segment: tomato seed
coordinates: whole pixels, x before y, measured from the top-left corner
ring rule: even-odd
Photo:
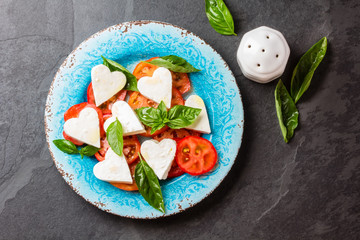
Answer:
[[[190,151],[190,149],[188,148],[184,148],[183,151],[183,153],[189,153]]]

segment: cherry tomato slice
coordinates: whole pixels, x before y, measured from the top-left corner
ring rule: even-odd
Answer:
[[[136,161],[129,165],[130,171],[133,181],[133,183],[132,184],[118,183],[110,183],[114,186],[120,189],[127,191],[137,191],[138,189],[134,178],[136,165],[139,163],[139,160]]]
[[[160,141],[163,139],[167,138],[174,139],[179,139],[179,140],[185,137],[192,136],[196,136],[200,137],[201,135],[201,133],[192,130],[184,129],[169,129],[155,136],[153,136],[153,139]]]
[[[126,136],[128,137],[124,137],[124,143],[123,152],[127,161],[127,162],[130,166],[134,161],[138,159],[138,152],[140,151],[140,147],[141,145],[136,136]],[[101,148],[95,155],[98,161],[102,161],[105,159],[105,155],[110,146],[109,146],[108,142],[105,137],[101,139]]]
[[[95,106],[94,104],[90,104],[90,103],[85,102],[83,103],[77,104],[71,107],[65,112],[64,117],[65,122],[70,119],[73,118],[78,118],[80,111],[87,107],[90,107],[96,110],[98,114],[99,120],[100,131],[100,135],[101,137],[105,136],[105,132],[103,128],[103,122],[104,124],[103,115],[100,109]],[[83,145],[83,143],[69,136],[63,131],[63,135],[65,139],[70,141],[74,143],[76,145]]]
[[[180,94],[183,94],[189,91],[191,86],[190,81],[190,80],[187,73],[176,73],[172,71],[170,71],[172,75],[172,85],[178,90],[179,90]],[[154,57],[144,62],[140,62],[135,68],[133,72],[133,75],[138,79],[145,76],[152,76],[154,71],[160,67],[145,62],[149,62],[159,57]]]
[[[121,101],[125,99],[127,92],[126,90],[122,90],[120,91],[108,100],[102,104],[98,107],[102,112],[104,114],[111,114],[111,109],[113,104],[117,101]],[[95,105],[95,99],[92,86],[92,83],[90,83],[87,90],[87,102]]]
[[[191,175],[198,175],[203,174],[210,171],[215,165],[217,160],[217,153],[214,147],[211,142],[201,137],[191,136],[184,138],[178,142],[177,147],[177,151],[175,159],[179,167],[185,172]]]

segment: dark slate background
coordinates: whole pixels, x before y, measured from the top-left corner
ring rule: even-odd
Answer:
[[[0,0],[0,169],[0,239],[241,239],[360,239],[360,112],[360,53],[359,49],[360,33],[360,5],[357,0],[343,1],[310,0],[304,1],[293,1],[225,0],[233,15],[238,36],[223,36],[215,32],[208,23],[204,10],[204,0],[184,0],[178,1],[122,0],[90,1]],[[245,127],[243,143],[234,167],[217,190],[208,198],[193,208],[174,216],[157,220],[134,220],[118,217],[101,211],[87,203],[68,186],[57,171],[50,156],[45,139],[43,118],[45,102],[49,87],[57,69],[71,51],[87,37],[106,27],[126,21],[144,19],[164,21],[186,28],[203,38],[221,54],[234,73],[241,91],[245,113]],[[283,141],[276,117],[274,101],[275,82],[264,85],[257,84],[244,78],[236,62],[235,52],[244,33],[263,24],[279,30],[285,35],[291,49],[290,59],[285,73],[282,78],[288,87],[292,70],[303,53],[322,37],[327,35],[329,42],[328,53],[315,74],[311,86],[298,105],[300,113],[300,125],[293,140],[287,145]]]

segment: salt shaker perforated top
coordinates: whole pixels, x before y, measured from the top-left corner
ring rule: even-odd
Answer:
[[[277,30],[264,26],[262,26],[246,33],[241,40],[237,53],[237,61],[245,77],[260,83],[267,83],[281,76],[285,69],[289,57],[290,51],[289,47],[283,35]]]

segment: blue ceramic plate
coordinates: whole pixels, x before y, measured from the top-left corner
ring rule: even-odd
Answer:
[[[67,58],[59,69],[54,79],[49,92],[46,105],[45,118],[46,135],[50,151],[56,166],[67,183],[80,195],[87,201],[105,211],[121,216],[133,218],[154,218],[176,214],[196,204],[209,195],[221,182],[231,168],[234,162],[241,144],[243,131],[243,108],[239,91],[232,73],[228,66],[219,54],[210,46],[191,32],[167,23],[150,21],[138,21],[125,23],[107,28],[93,35],[78,46]],[[93,167],[98,161],[93,157],[81,159],[79,155],[68,155],[57,149],[52,142],[55,139],[62,139],[63,123],[63,114],[70,106],[86,101],[86,89],[91,80],[91,68],[102,63],[101,55],[118,62],[132,71],[138,62],[157,56],[162,56],[171,54],[180,56],[202,71],[190,74],[193,91],[204,99],[208,112],[212,133],[203,137],[212,142],[218,153],[218,162],[213,170],[207,174],[199,176],[192,176],[185,174],[177,178],[161,182],[166,211],[165,215],[150,206],[138,192],[128,192],[115,188],[111,184],[96,179],[93,173]]]

